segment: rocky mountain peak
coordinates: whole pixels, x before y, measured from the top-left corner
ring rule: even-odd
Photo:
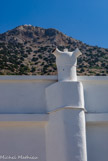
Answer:
[[[78,67],[77,69],[78,75],[107,75],[108,73],[108,49],[101,48],[96,46],[91,46],[81,42],[81,41],[72,38],[55,29],[52,28],[46,29],[40,27],[36,27],[31,25],[21,25],[0,35],[0,74],[15,74],[20,75],[24,74],[29,75],[49,75],[49,74],[53,75],[57,74],[57,70],[55,62],[55,57],[51,54],[56,45],[61,51],[65,48],[66,48],[70,51],[74,50],[78,47],[81,51],[84,54],[78,58]]]

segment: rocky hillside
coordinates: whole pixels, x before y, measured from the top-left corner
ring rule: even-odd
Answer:
[[[55,58],[53,54],[52,55],[52,51],[56,46],[61,50],[68,47],[69,51],[72,51],[78,47],[81,51],[84,54],[78,58],[78,65],[77,69],[78,75],[108,75],[108,49],[102,48],[95,46],[90,46],[72,38],[62,33],[57,30],[51,28],[47,29],[36,27],[29,25],[22,25],[24,26],[19,26],[12,30],[6,32],[2,34],[0,34],[0,75],[53,75],[57,74],[57,70],[55,62]]]

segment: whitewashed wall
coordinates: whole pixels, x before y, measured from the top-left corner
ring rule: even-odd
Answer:
[[[16,158],[15,160],[32,160],[30,159],[21,159],[22,157],[20,156],[34,156],[36,159],[36,157],[39,158],[35,160],[42,161],[46,161],[46,155],[45,132],[45,125],[41,124],[37,124],[33,122],[19,122],[21,123],[15,122],[0,122],[0,156],[10,156]],[[10,159],[6,159],[12,161],[13,160],[12,158]],[[6,160],[5,157],[4,159],[0,159],[1,160]]]
[[[108,77],[102,76],[104,77],[99,76],[101,77],[82,77],[78,79],[81,80],[83,84],[84,89],[85,107],[87,111],[86,116],[86,120],[87,124],[86,128],[87,134],[87,149],[88,161],[108,161]]]
[[[24,113],[45,113],[46,111],[45,92],[45,88],[50,85],[50,84],[55,82],[55,79],[54,81],[52,76],[51,79],[49,76],[45,77],[46,76],[41,77],[41,76],[20,76],[0,76],[0,100],[1,98],[0,105],[0,113],[15,113],[19,114]]]
[[[0,155],[22,155],[36,155],[38,157],[38,161],[47,161],[48,146],[46,144],[48,137],[46,137],[47,133],[47,127],[50,114],[46,114],[46,103],[45,88],[54,83],[58,81],[56,76],[0,76]],[[85,107],[87,111],[86,113],[87,131],[87,145],[88,161],[108,161],[108,102],[108,77],[78,77],[78,81],[80,81],[83,83],[84,91]]]
[[[86,108],[88,112],[95,113],[95,112],[98,113],[107,113],[108,111],[108,77],[106,76],[96,76],[92,77],[79,77],[79,79],[83,84],[84,90],[85,104],[85,108]]]

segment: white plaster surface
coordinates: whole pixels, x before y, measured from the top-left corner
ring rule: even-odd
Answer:
[[[108,113],[86,113],[86,120],[87,124],[108,124]]]
[[[63,82],[58,82],[46,88],[46,100],[47,104],[48,112],[50,112],[49,119],[49,121],[47,125],[47,132],[46,137],[48,137],[46,140],[46,144],[48,151],[47,156],[47,160],[50,161],[50,160],[55,161],[53,160],[60,161],[60,160],[67,161],[72,161],[70,160],[79,161],[87,161],[86,144],[85,120],[84,104],[83,91],[83,87],[81,83],[79,82],[69,81],[61,81]],[[65,108],[65,107],[70,107],[66,109]],[[52,119],[53,115],[54,117],[52,121]],[[53,126],[53,130],[52,128],[51,126]]]
[[[51,113],[49,116],[49,121],[47,125],[46,126],[46,147],[47,161],[86,161],[87,159],[86,151],[85,126],[85,120],[84,111],[80,109],[65,109],[55,112]]]
[[[88,157],[88,161],[108,161],[108,124],[103,124],[99,123],[101,124],[88,125],[87,128],[87,147]]]
[[[83,91],[83,87],[81,83],[79,82],[58,82],[46,88],[46,99],[48,112],[59,109],[60,108],[64,108],[66,107],[69,108],[67,107],[71,108],[69,107],[76,108],[83,108],[84,110],[84,104]]]
[[[69,52],[68,49],[64,49],[64,51],[61,51],[56,48],[56,49],[53,53],[56,57],[56,63],[58,71],[58,81],[77,81],[76,70],[77,61],[77,57],[81,55],[82,54],[79,50],[78,48],[74,51],[73,52]]]
[[[18,156],[34,156],[38,157],[37,161],[47,161],[46,158],[46,152],[45,135],[45,130],[43,124],[41,127],[40,125],[38,126],[34,124],[27,125],[29,126],[21,125],[13,124],[12,122],[8,123],[9,122],[3,123],[0,122],[0,156],[4,155],[7,156],[14,156],[17,158],[15,159],[13,160],[19,161],[25,160],[27,161],[31,161],[31,159],[18,159]],[[7,159],[0,159],[2,161],[6,160]],[[12,161],[13,159],[8,159],[7,160]]]
[[[80,136],[85,137],[84,133],[81,131],[84,131],[84,119],[82,125],[80,119],[80,118],[83,117],[83,113],[80,108],[77,112],[77,117],[79,111],[79,120],[75,115],[75,109],[69,109],[61,110],[54,112],[49,113],[51,114],[46,114],[47,110],[46,100],[45,95],[45,89],[51,85],[52,87],[57,81],[57,76],[0,76],[0,153],[11,154],[24,154],[26,155],[29,151],[29,154],[33,155],[36,153],[40,159],[39,161],[53,161],[55,156],[56,156],[57,161],[67,161],[66,158],[73,160],[72,159],[72,155],[75,149],[70,146],[75,145],[75,148],[81,148],[81,153],[76,152],[76,156],[82,156],[82,143],[85,148],[85,140],[80,141]],[[97,77],[86,77],[78,77],[78,81],[82,82],[84,90],[84,97],[85,107],[87,111],[86,115],[87,139],[87,147],[88,161],[108,161],[108,77]],[[78,142],[74,142],[71,138],[73,135],[73,130],[77,132],[77,138]],[[74,123],[76,121],[78,126],[77,129]],[[53,98],[57,97],[55,94]],[[53,90],[51,94],[53,96]],[[71,120],[75,119],[74,122]],[[70,87],[67,88],[70,89]]]
[[[100,113],[104,113],[108,112],[108,79],[106,80],[99,80],[95,81],[97,80],[86,81],[82,81],[83,86],[84,90],[84,95],[85,107],[88,112]]]
[[[0,122],[19,122],[21,125],[23,121],[24,122],[26,123],[26,124],[34,122],[35,123],[41,123],[46,124],[47,123],[49,119],[49,115],[47,114],[0,114]]]
[[[46,113],[45,90],[45,88],[51,84],[53,82],[47,81],[44,82],[40,81],[25,81],[15,80],[13,81],[9,80],[3,81],[4,80],[0,81],[0,113],[10,114],[15,113],[19,114],[26,113]]]

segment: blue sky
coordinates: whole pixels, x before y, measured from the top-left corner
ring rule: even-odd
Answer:
[[[45,28],[55,28],[59,30],[67,35],[79,40],[80,40],[90,45],[97,45],[101,47],[105,47],[108,48],[108,0],[0,0],[0,33],[2,33],[15,27],[21,25],[26,24],[30,24],[35,26],[39,26]]]

